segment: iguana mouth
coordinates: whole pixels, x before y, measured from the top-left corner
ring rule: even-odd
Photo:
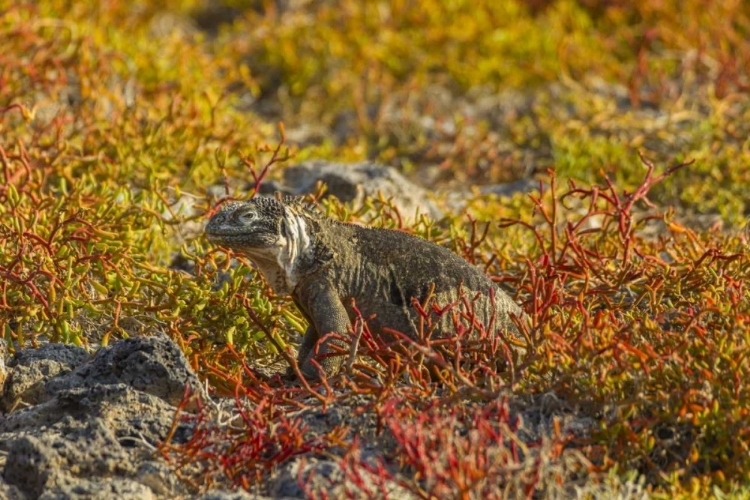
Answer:
[[[207,239],[211,242],[218,245],[239,248],[243,248],[252,251],[252,249],[262,250],[272,248],[277,245],[269,243],[258,241],[251,242],[246,233],[242,233],[227,231],[222,232],[218,231],[211,233],[206,233]]]
[[[206,234],[209,240],[234,239],[243,239],[247,238],[247,233],[237,232],[236,230],[228,229],[223,230],[219,229],[217,230],[213,230],[210,232],[207,231]]]
[[[235,241],[243,239],[247,239],[247,235],[243,233],[238,232],[229,230],[214,230],[210,232],[206,232],[206,235],[209,240],[213,242],[218,242],[230,240],[231,241]]]

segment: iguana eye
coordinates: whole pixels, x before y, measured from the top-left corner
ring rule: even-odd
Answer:
[[[250,222],[257,218],[257,213],[253,211],[245,211],[240,213],[237,217],[239,221],[245,223]]]

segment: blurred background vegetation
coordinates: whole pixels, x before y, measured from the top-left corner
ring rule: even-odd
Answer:
[[[750,19],[744,2],[611,1],[350,1],[288,1],[178,2],[73,2],[47,1],[7,6],[2,20],[5,45],[3,91],[5,100],[36,109],[35,124],[40,125],[62,111],[78,111],[91,121],[101,119],[79,147],[96,142],[105,131],[117,145],[117,178],[132,182],[135,174],[154,182],[203,187],[216,181],[214,151],[218,146],[227,151],[273,137],[278,120],[285,122],[291,144],[298,148],[298,158],[375,159],[403,169],[425,184],[454,181],[486,184],[511,180],[555,168],[558,174],[592,181],[602,170],[627,183],[643,177],[636,149],[657,161],[695,159],[696,165],[666,188],[665,199],[700,212],[718,212],[733,222],[746,211],[742,186],[748,179],[747,106]],[[149,127],[148,159],[140,141],[116,141],[116,137],[142,133],[141,127]],[[133,114],[145,121],[111,135],[110,129]],[[179,137],[179,147],[166,147]]]

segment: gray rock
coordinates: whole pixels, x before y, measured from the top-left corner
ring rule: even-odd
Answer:
[[[45,384],[54,378],[67,375],[91,356],[83,349],[75,346],[59,344],[46,344],[36,349],[27,349],[18,351],[8,363],[9,373],[3,385],[2,397],[0,397],[0,407],[7,412],[19,405],[35,405],[47,400],[52,396],[45,390]]]
[[[7,500],[27,500],[28,497],[17,487],[9,484],[0,476],[0,498]]]
[[[0,417],[0,449],[8,455],[0,464],[4,481],[0,481],[0,498],[95,499],[133,499],[172,498],[186,495],[185,488],[166,463],[153,456],[154,446],[171,432],[175,415],[175,406],[182,400],[186,384],[201,391],[200,383],[179,349],[168,337],[161,336],[128,339],[102,349],[92,357],[79,348],[54,344],[19,352],[12,360],[4,395],[5,403],[21,400],[28,406]],[[191,431],[186,425],[179,424],[171,440],[184,443]]]
[[[42,360],[53,360],[64,366],[68,369],[73,369],[84,362],[92,356],[84,349],[80,347],[72,345],[53,343],[46,343],[37,348],[31,348],[20,350],[16,353],[8,364],[10,367],[23,366],[31,366],[35,361]]]
[[[46,430],[37,437],[28,435],[12,440],[8,445],[9,452],[3,473],[5,480],[14,485],[30,496],[37,497],[49,488],[75,482],[74,478],[131,473],[132,466],[128,455],[120,445],[113,433],[98,419],[92,419],[82,426],[77,431],[64,434],[56,430]]]
[[[113,431],[118,438],[130,441],[141,440],[154,444],[168,434],[176,410],[161,399],[149,394],[137,391],[123,384],[79,387],[61,392],[52,399],[39,405],[12,413],[0,421],[0,449],[8,449],[7,443],[13,436],[5,434],[22,432],[31,434],[44,427],[58,426],[62,432],[70,432],[76,430],[78,426],[71,424],[98,418],[103,420],[105,425]]]
[[[135,480],[139,483],[146,486],[158,496],[174,496],[175,494],[186,495],[186,490],[185,485],[181,482],[168,465],[164,461],[151,460],[139,463],[136,473]]]
[[[135,481],[121,478],[108,478],[100,480],[91,480],[81,479],[65,484],[56,486],[40,495],[39,500],[151,500],[157,498],[149,488]]]
[[[173,406],[177,406],[183,400],[186,385],[197,391],[201,391],[201,383],[191,368],[184,355],[175,343],[164,334],[154,336],[130,338],[116,343],[112,346],[100,349],[90,361],[77,367],[68,377],[52,379],[44,388],[49,393],[81,386],[90,387],[102,384],[114,384],[123,383],[137,390],[159,397]]]
[[[305,162],[286,168],[283,172],[283,180],[280,184],[269,181],[261,186],[261,194],[272,194],[276,191],[295,196],[315,193],[318,180],[327,186],[327,195],[334,196],[343,202],[353,203],[356,209],[361,207],[367,197],[377,197],[380,193],[387,199],[391,199],[403,218],[413,220],[417,212],[428,215],[431,219],[439,219],[443,217],[443,213],[427,196],[426,190],[410,181],[393,168],[370,162],[364,162],[348,164],[317,160]]]

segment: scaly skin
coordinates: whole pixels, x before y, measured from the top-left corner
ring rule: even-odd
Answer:
[[[316,360],[328,376],[340,369],[342,357],[329,355],[335,342],[329,335],[318,347],[319,342],[328,332],[347,336],[356,316],[353,305],[358,308],[373,334],[391,338],[382,328],[399,331],[412,338],[418,338],[419,318],[412,301],[424,302],[434,285],[434,303],[441,306],[458,301],[464,296],[471,300],[475,320],[482,325],[494,325],[494,330],[516,332],[510,315],[523,316],[520,307],[477,268],[447,249],[412,235],[397,231],[364,227],[338,222],[320,215],[295,198],[257,198],[252,200],[227,204],[207,224],[206,233],[210,241],[244,255],[254,262],[276,293],[289,293],[309,324],[298,353],[300,368],[306,378],[316,379],[319,375],[312,361],[317,346]],[[431,311],[435,335],[455,331],[451,314],[438,315]]]

